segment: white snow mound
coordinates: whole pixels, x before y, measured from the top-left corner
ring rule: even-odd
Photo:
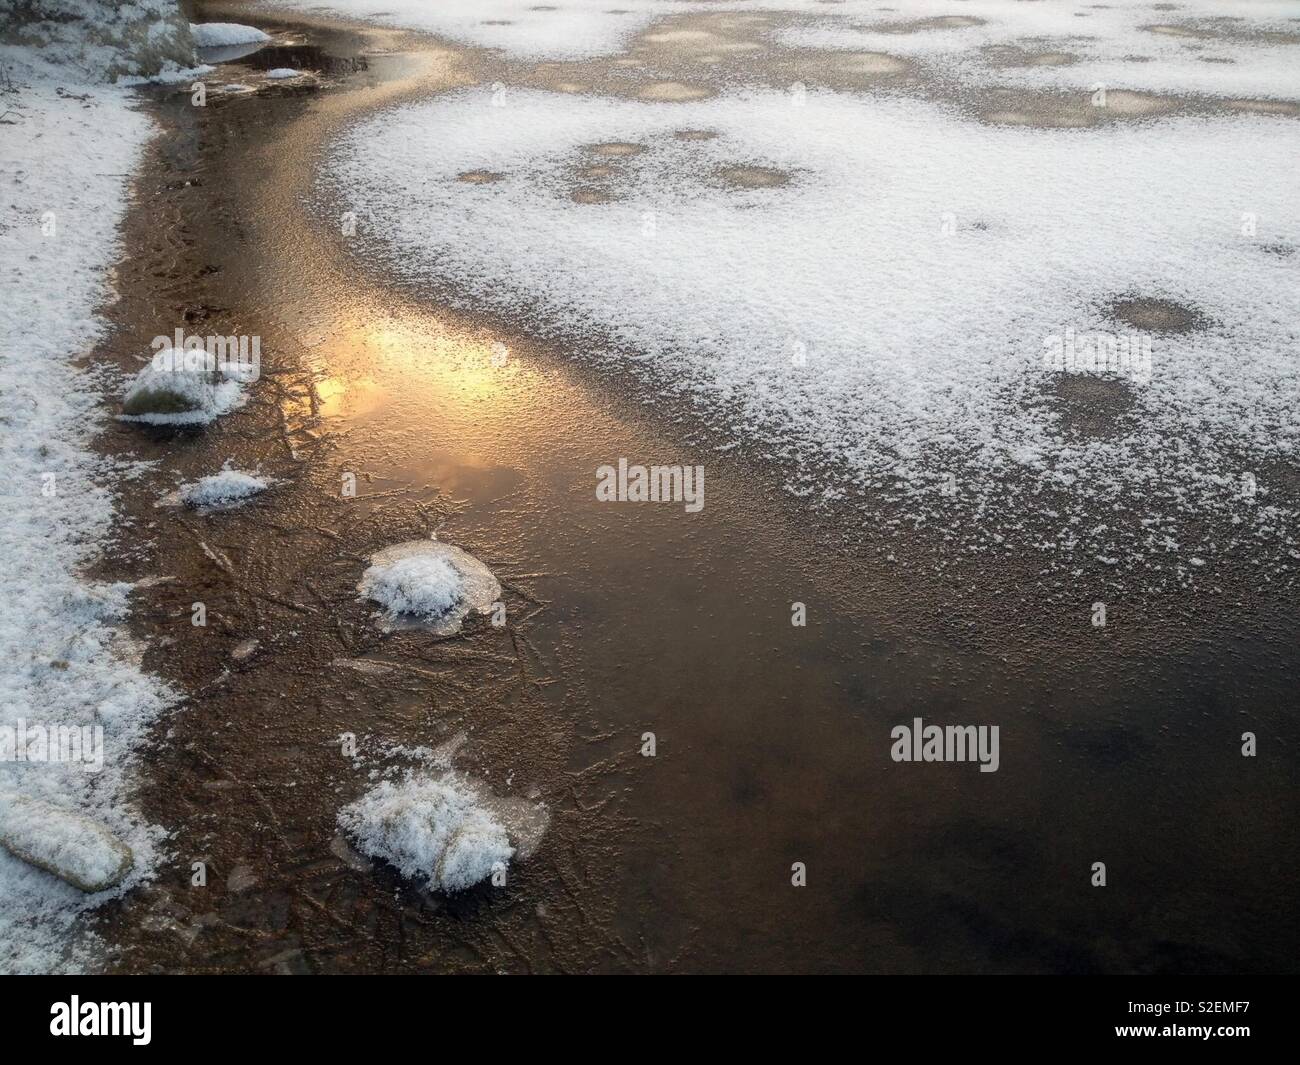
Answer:
[[[464,890],[488,878],[497,866],[506,867],[514,854],[506,829],[482,803],[472,787],[450,775],[437,779],[416,776],[399,783],[384,780],[339,813],[338,823],[353,839],[361,853],[391,863],[404,877],[425,883],[431,890],[452,892]]]
[[[206,23],[204,24],[191,24],[190,28],[196,45],[203,48],[216,48],[263,42],[271,39],[269,35],[257,28],[235,23]]]
[[[216,474],[208,475],[191,484],[184,485],[179,494],[180,500],[189,506],[201,508],[229,506],[241,503],[269,487],[273,482],[269,479],[230,468],[228,465]]]
[[[386,621],[391,624],[432,624],[434,633],[444,635],[458,631],[471,610],[486,614],[501,594],[501,586],[488,568],[471,555],[456,547],[431,540],[401,544],[376,553],[358,586],[359,593],[387,608]]]

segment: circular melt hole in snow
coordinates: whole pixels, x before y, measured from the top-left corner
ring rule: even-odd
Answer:
[[[1069,66],[1079,61],[1079,56],[1071,56],[1069,52],[1040,52],[1027,58],[1027,64],[1031,66]]]
[[[730,166],[720,168],[715,171],[715,176],[725,183],[736,187],[749,189],[781,187],[789,183],[790,175],[783,171],[772,168],[753,166]]]
[[[1146,332],[1175,333],[1185,333],[1204,327],[1206,323],[1202,315],[1193,309],[1170,300],[1150,298],[1123,298],[1112,302],[1110,309],[1111,317],[1135,329]]]
[[[586,205],[602,204],[612,202],[616,197],[608,191],[603,189],[587,187],[577,187],[570,192],[570,198],[573,202]]]
[[[1104,110],[1114,114],[1137,117],[1165,113],[1176,109],[1178,101],[1151,95],[1123,90],[1112,90],[1106,93]]]
[[[841,72],[849,74],[890,75],[905,73],[909,68],[905,60],[884,53],[870,52],[863,52],[833,58],[834,67]]]
[[[626,142],[607,142],[584,146],[585,150],[592,154],[604,157],[626,157],[638,154],[646,150],[643,145]]]
[[[426,629],[437,635],[447,635],[457,632],[470,612],[488,613],[501,595],[501,586],[489,569],[473,556],[457,547],[430,540],[402,543],[375,553],[357,588],[360,594],[386,608],[380,623],[385,630],[412,628]]]
[[[1059,52],[1042,53],[1032,54],[1027,57],[1027,65],[1053,67],[1071,65],[1078,61],[1077,57],[1071,54]]]
[[[1082,103],[1078,100],[1063,99],[1059,96],[1040,96],[1021,94],[997,94],[997,99],[1004,99],[1020,106],[991,109],[980,113],[980,120],[994,126],[1033,126],[1037,129],[1082,129],[1096,124],[1102,109],[1093,107],[1091,103]]]
[[[483,170],[473,170],[460,173],[456,176],[458,181],[471,184],[488,184],[500,181],[504,178],[504,174]]]
[[[718,135],[717,131],[709,130],[684,129],[675,131],[673,135],[675,139],[685,141],[704,141],[716,139]]]
[[[670,82],[656,82],[644,88],[637,93],[639,99],[657,102],[683,102],[702,99],[713,95],[713,91],[707,88],[668,81]]]

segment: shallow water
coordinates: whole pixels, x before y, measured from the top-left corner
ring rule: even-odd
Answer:
[[[331,59],[329,88],[226,101],[200,114],[175,96],[156,103],[169,125],[131,221],[117,334],[99,356],[124,362],[183,319],[194,331],[261,334],[265,365],[251,405],[202,436],[110,429],[103,446],[161,460],[138,487],[114,573],[173,577],[137,596],[137,627],[153,644],[146,663],[192,691],[148,756],[144,804],[151,816],[176,831],[175,858],[152,889],[103,918],[122,969],[321,971],[1291,971],[1300,944],[1285,911],[1297,888],[1293,590],[1257,593],[1247,572],[1217,595],[1116,605],[1108,628],[1092,627],[1089,591],[1032,592],[1033,559],[934,560],[933,538],[884,526],[868,507],[815,518],[777,491],[771,465],[757,455],[709,454],[704,508],[597,501],[597,469],[619,461],[694,464],[701,449],[686,411],[640,400],[633,380],[576,368],[569,352],[534,343],[526,332],[390,288],[305,206],[315,165],[340,125],[385,101],[502,76],[489,57],[372,31],[361,34],[320,25],[294,27]],[[545,806],[549,827],[505,888],[429,897],[358,857],[337,834],[335,813],[367,787],[369,769],[410,763],[409,747],[451,744],[456,768],[502,797]],[[509,626],[476,621],[455,637],[376,630],[354,589],[371,552],[432,533],[479,556],[504,583]],[[927,723],[1000,726],[1000,769],[891,761],[891,729],[919,717]],[[151,506],[174,479],[212,471],[228,458],[283,482],[241,509],[204,518]],[[1244,730],[1259,735],[1259,757],[1240,757]],[[192,601],[207,603],[209,626],[189,625]],[[361,758],[342,756],[338,736],[358,736]],[[1107,863],[1107,887],[1089,885],[1096,861]],[[194,861],[207,865],[207,886],[192,886]],[[793,864],[806,867],[807,887],[792,886]]]

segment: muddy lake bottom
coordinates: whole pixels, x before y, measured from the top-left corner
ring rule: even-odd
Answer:
[[[187,93],[156,92],[149,101],[163,128],[136,188],[110,338],[94,357],[132,370],[153,336],[173,331],[261,336],[263,370],[246,406],[200,433],[109,425],[101,447],[155,463],[125,492],[123,529],[102,575],[151,582],[136,594],[133,625],[150,667],[186,693],[142,758],[140,801],[148,818],[172,831],[172,858],[151,886],[101,913],[97,926],[117,970],[195,972],[1293,972],[1300,938],[1286,914],[1297,895],[1294,586],[1258,590],[1247,566],[1224,575],[1221,593],[1158,594],[1130,603],[1105,630],[1089,624],[1090,588],[1035,588],[1038,560],[1017,555],[931,564],[942,545],[927,531],[887,531],[853,506],[813,514],[780,490],[774,469],[737,453],[709,459],[706,507],[599,504],[593,471],[626,455],[666,464],[698,462],[680,419],[519,329],[400,291],[359,267],[304,204],[330,136],[372,107],[473,82],[474,64],[425,40],[331,24],[256,23],[311,42],[325,88],[282,87],[191,107]],[[456,769],[491,791],[544,806],[548,826],[534,854],[512,864],[508,885],[432,895],[351,849],[335,819],[383,770],[416,763],[415,747],[452,750]],[[373,551],[433,534],[482,558],[503,582],[508,625],[473,620],[455,637],[379,629],[355,586]],[[1000,726],[1000,767],[893,762],[891,729],[914,722]],[[203,514],[155,502],[226,462],[276,479],[274,488],[240,509]],[[1258,756],[1240,756],[1245,731],[1258,736]],[[357,736],[358,756],[341,754],[340,735]],[[1107,886],[1091,885],[1094,862],[1106,863]],[[806,605],[807,625],[791,625],[793,603]],[[208,18],[241,10],[206,4]],[[208,624],[190,624],[201,600]]]

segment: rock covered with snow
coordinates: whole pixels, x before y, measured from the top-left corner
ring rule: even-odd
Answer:
[[[385,621],[390,625],[417,624],[430,626],[436,634],[449,634],[459,630],[465,617],[472,611],[488,613],[501,594],[501,586],[490,570],[477,559],[459,548],[432,540],[400,544],[375,553],[358,586],[360,594],[386,607]]]
[[[285,80],[295,78],[301,75],[303,72],[293,68],[275,68],[266,72],[265,77],[274,80]]]
[[[68,808],[15,794],[2,794],[0,798],[0,845],[20,859],[60,878],[87,893],[103,891],[120,884],[133,867],[133,856],[130,847],[100,823]]]
[[[139,371],[129,387],[123,402],[123,419],[158,425],[203,425],[242,405],[245,376],[238,367],[225,365],[212,369],[190,368],[183,353],[166,349]]]
[[[231,468],[228,463],[220,472],[202,477],[196,482],[182,486],[178,496],[181,502],[196,508],[226,507],[239,504],[268,488],[273,482],[269,479]]]
[[[464,890],[490,877],[496,868],[505,868],[514,854],[506,828],[481,801],[473,786],[447,773],[439,778],[415,775],[401,782],[383,781],[340,812],[338,822],[363,854],[390,863],[406,878],[425,884],[430,890],[450,892]]]
[[[235,23],[204,23],[189,25],[196,46],[203,48],[218,48],[266,42],[272,39],[265,32],[254,27]]]
[[[109,0],[0,0],[0,65],[24,78],[35,67],[52,66],[62,70],[65,78],[95,82],[166,77],[194,67],[196,61],[190,29],[175,0],[134,0],[130,4]]]

